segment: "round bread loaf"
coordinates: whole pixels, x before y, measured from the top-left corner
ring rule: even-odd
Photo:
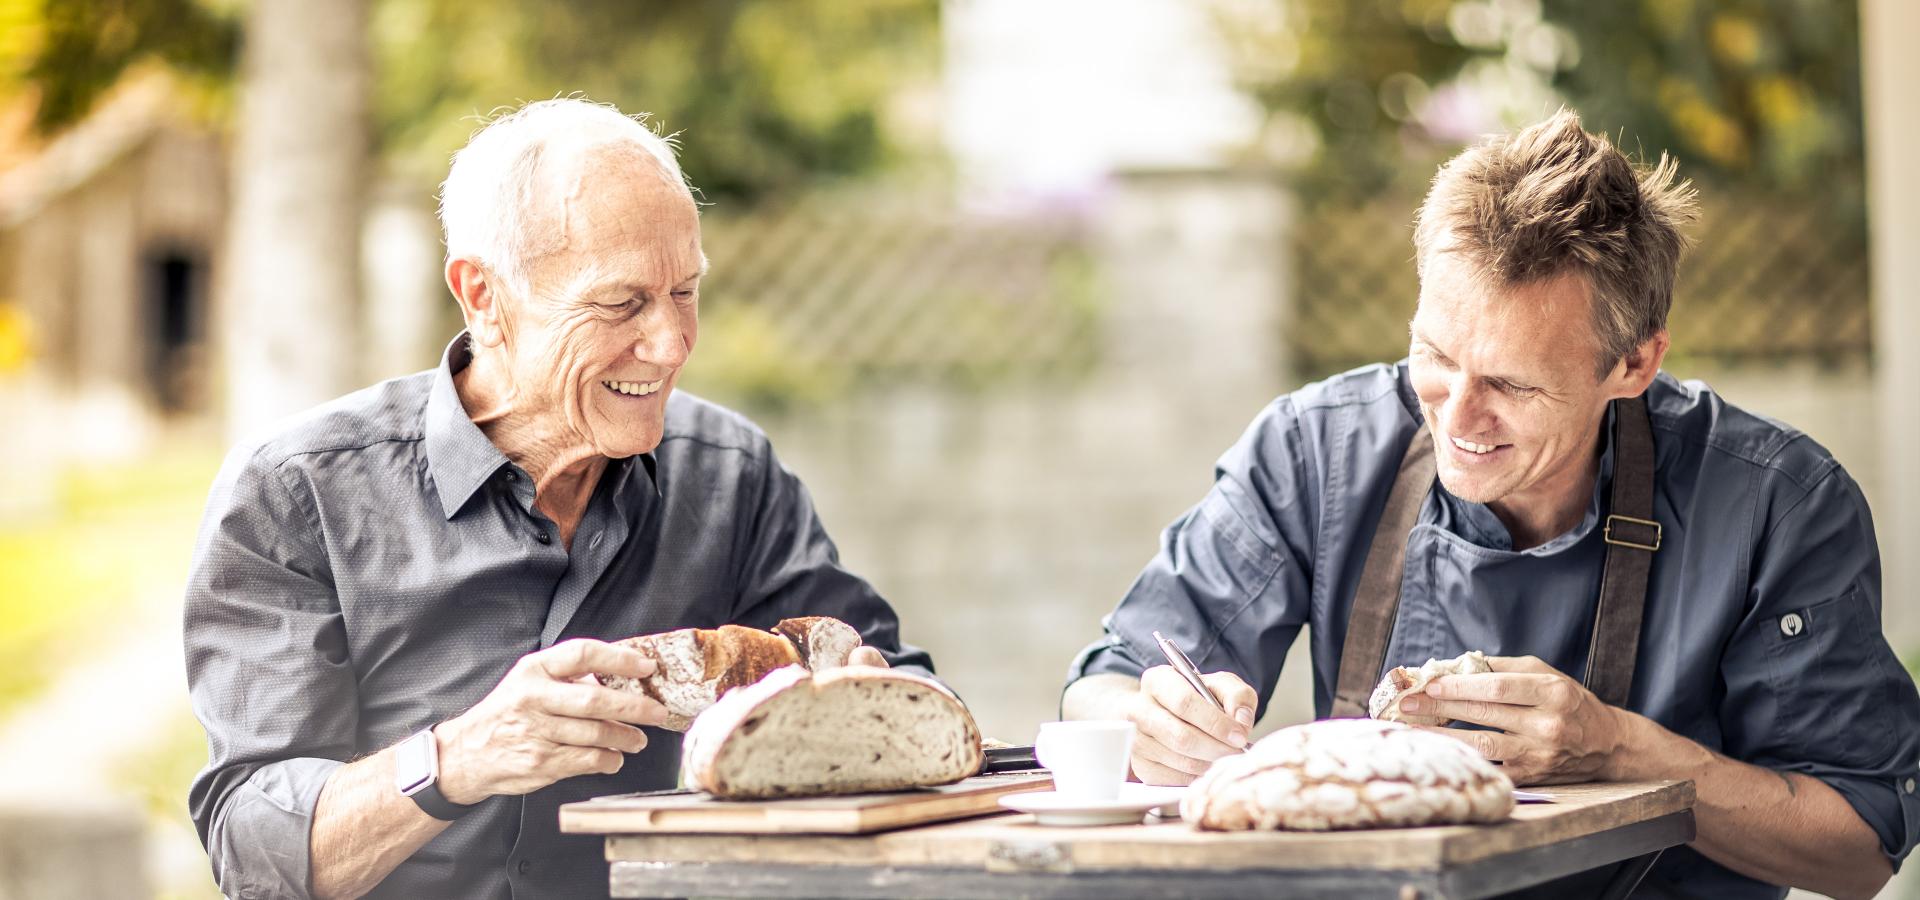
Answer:
[[[1474,674],[1492,672],[1491,666],[1481,651],[1469,651],[1460,656],[1449,660],[1430,659],[1423,665],[1417,668],[1403,666],[1389,670],[1369,698],[1369,714],[1372,718],[1390,721],[1400,721],[1416,725],[1445,725],[1449,720],[1444,717],[1408,714],[1401,711],[1401,703],[1406,697],[1424,691],[1429,682],[1444,675]]]
[[[1260,740],[1243,753],[1218,759],[1188,790],[1182,802],[1182,816],[1202,830],[1325,830],[1498,822],[1506,818],[1513,807],[1511,780],[1465,743],[1401,724],[1365,719],[1330,719],[1282,729]]]

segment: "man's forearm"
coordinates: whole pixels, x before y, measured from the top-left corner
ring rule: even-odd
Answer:
[[[446,828],[447,823],[427,815],[410,799],[399,793],[394,784],[394,751],[390,748],[334,770],[318,797],[310,835],[311,887],[316,898],[354,898],[369,892],[406,859]]]
[[[1683,778],[1695,781],[1697,835],[1690,846],[1715,861],[1747,876],[1772,883],[1809,889],[1838,898],[1874,896],[1891,876],[1891,867],[1882,852],[1876,835],[1839,793],[1817,778],[1763,768],[1728,758],[1668,730],[1647,718],[1629,713],[1632,724],[1624,745],[1633,748],[1609,775],[1620,780]]]
[[[1063,693],[1061,708],[1063,720],[1115,719],[1124,717],[1124,701],[1129,696],[1138,693],[1141,684],[1138,679],[1116,673],[1104,673],[1085,676],[1071,683]]]

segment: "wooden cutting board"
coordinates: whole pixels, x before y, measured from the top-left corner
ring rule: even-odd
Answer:
[[[1031,772],[976,776],[951,785],[907,791],[814,798],[755,801],[722,801],[700,792],[611,796],[562,805],[559,812],[561,832],[598,834],[675,833],[796,834],[861,834],[1001,812],[998,799],[1006,794],[1050,789],[1051,775]]]

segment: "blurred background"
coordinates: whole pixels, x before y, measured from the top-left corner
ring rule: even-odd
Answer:
[[[876,583],[993,736],[1024,743],[1052,717],[1066,666],[1153,552],[1160,529],[1204,494],[1213,460],[1272,396],[1360,363],[1400,359],[1416,294],[1409,224],[1434,166],[1480,135],[1531,123],[1564,103],[1641,159],[1671,153],[1700,188],[1705,215],[1675,298],[1671,370],[1811,433],[1849,468],[1873,502],[1886,567],[1885,624],[1910,668],[1920,664],[1920,361],[1920,179],[1915,162],[1920,7],[1905,0],[1124,0],[549,0],[0,0],[0,661],[0,898],[50,895],[62,881],[98,896],[217,897],[184,809],[186,784],[207,751],[186,699],[178,633],[182,586],[207,485],[233,437],[358,386],[431,366],[459,320],[441,282],[434,193],[450,155],[495,107],[580,92],[681,134],[684,167],[706,202],[702,341],[681,386],[746,411],[810,488],[847,564]],[[1297,651],[1264,728],[1310,718],[1307,663]],[[1886,896],[1920,897],[1911,874]]]

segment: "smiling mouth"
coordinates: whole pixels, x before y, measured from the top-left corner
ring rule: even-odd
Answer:
[[[646,396],[660,391],[665,384],[666,378],[657,381],[647,382],[619,381],[602,381],[603,386],[616,393],[629,396]]]
[[[1501,447],[1505,447],[1505,443],[1478,443],[1448,436],[1453,442],[1453,446],[1479,457],[1492,453]]]

